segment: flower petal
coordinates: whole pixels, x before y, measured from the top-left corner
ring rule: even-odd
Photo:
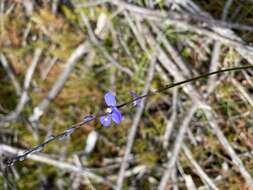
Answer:
[[[116,107],[114,107],[112,112],[111,115],[112,120],[117,124],[119,124],[123,119],[123,117],[120,111],[118,111],[120,110],[116,108]]]
[[[141,105],[141,99],[137,99],[140,97],[139,95],[132,91],[130,93],[133,98],[138,100],[134,100],[133,102],[133,106],[138,107]]]
[[[107,116],[101,116],[100,119],[101,124],[105,127],[108,127],[110,125],[111,121],[111,120],[110,116],[106,115]]]
[[[116,99],[114,95],[110,92],[108,92],[104,95],[104,99],[107,105],[110,106],[116,106]]]

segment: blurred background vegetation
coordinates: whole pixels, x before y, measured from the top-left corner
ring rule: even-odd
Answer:
[[[246,47],[251,45],[253,41],[252,30],[243,30],[239,27],[225,29],[222,25],[220,30],[231,30],[236,38],[224,35],[220,41],[208,35],[177,26],[173,21],[173,15],[194,15],[198,18],[212,18],[221,22],[225,7],[229,5],[227,0],[202,1],[138,0],[124,1],[50,0],[0,0],[0,55],[0,139],[0,144],[16,149],[27,150],[46,140],[51,134],[59,134],[72,125],[81,121],[85,115],[100,113],[105,109],[103,94],[108,91],[116,92],[118,104],[131,100],[129,92],[134,91],[141,94],[144,87],[148,82],[147,76],[155,56],[155,71],[150,88],[151,91],[171,82],[180,81],[179,73],[184,78],[188,78],[217,69],[253,63],[253,53],[248,50],[246,58],[232,42],[236,41]],[[50,143],[38,155],[81,168],[77,172],[62,168],[55,164],[50,164],[28,158],[7,169],[1,163],[0,189],[111,189],[115,187],[132,122],[136,115],[136,110],[130,107],[122,109],[124,120],[120,125],[112,125],[108,128],[102,128],[98,121],[91,122],[77,130],[68,138]],[[123,189],[156,189],[166,169],[166,164],[172,155],[175,139],[190,108],[194,103],[191,92],[179,87],[147,99],[141,118],[127,166]],[[246,70],[218,75],[211,80],[205,79],[191,83],[196,92],[200,95],[199,99],[207,104],[214,114],[218,126],[250,175],[253,176],[253,152],[252,78],[253,70]],[[188,125],[184,141],[196,161],[219,189],[251,189],[243,177],[224,146],[218,140],[216,134],[209,126],[210,121],[201,108],[198,108]],[[208,189],[208,185],[204,182],[189,158],[181,150],[176,165],[176,181],[168,180],[166,189]],[[52,98],[40,117],[35,121],[30,118],[36,111],[36,107],[47,97],[49,92],[67,67],[68,62],[82,42],[88,44],[82,54],[77,60],[57,96]],[[253,2],[249,0],[233,0],[227,8],[226,22],[253,26]],[[214,27],[219,27],[202,20],[182,17],[178,20],[185,22],[194,27],[215,33]],[[17,117],[10,119],[5,118],[16,109],[23,91],[28,93],[27,100]],[[24,87],[29,68],[38,58],[28,89]],[[85,152],[88,136],[95,138],[94,147],[89,153]],[[102,177],[104,181],[80,174],[83,169]],[[213,62],[216,42],[220,43],[216,67]],[[181,65],[172,53],[170,46],[176,51],[185,65]],[[13,155],[1,149],[1,159]],[[172,16],[161,20],[160,16],[171,12]],[[171,129],[170,138],[164,140],[164,134]],[[147,16],[133,8],[138,7],[141,11],[148,10]],[[222,42],[223,38],[228,38],[232,43]],[[94,131],[98,138],[90,136]],[[180,73],[173,72],[175,66]],[[164,53],[165,58],[158,57]],[[191,188],[190,181],[195,185]],[[171,24],[166,24],[166,19]]]

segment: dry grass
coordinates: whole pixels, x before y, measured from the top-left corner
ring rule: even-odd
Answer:
[[[252,70],[236,71],[197,81],[148,98],[142,111],[127,107],[122,109],[125,119],[120,125],[103,129],[98,121],[94,121],[80,128],[63,141],[55,141],[44,147],[43,152],[35,154],[7,169],[2,161],[20,150],[29,149],[43,142],[50,135],[60,133],[72,125],[81,121],[85,115],[102,112],[105,106],[103,102],[103,94],[110,90],[116,93],[119,104],[131,99],[129,92],[132,90],[140,94],[146,89],[152,91],[172,82],[176,82],[218,69],[249,64],[253,64],[252,31],[242,30],[238,27],[228,29],[221,26],[221,21],[228,23],[238,23],[252,26],[252,1],[233,1],[229,9],[225,10],[227,1],[193,1],[187,0],[170,3],[172,1],[120,1],[110,0],[106,2],[81,0],[73,1],[71,5],[61,0],[51,2],[43,1],[10,1],[2,0],[0,4],[0,85],[0,146],[2,175],[0,185],[4,189],[167,189],[208,189],[253,189],[253,183],[253,127]],[[63,86],[42,110],[41,114],[35,120],[30,117],[36,115],[36,107],[46,98],[61,74],[69,68],[69,72],[66,79],[61,81]],[[20,112],[14,117],[8,117],[20,102],[20,93],[27,89],[28,95]],[[91,152],[84,152],[93,131],[99,136],[91,144],[95,145]],[[73,62],[73,68],[68,66],[71,56],[75,56],[78,49],[83,42],[86,46]],[[38,62],[29,82],[27,72],[37,58]],[[154,75],[150,74],[152,67],[155,63]],[[24,89],[24,81],[28,81],[28,88]],[[39,49],[43,49],[39,56],[35,52]],[[226,20],[221,16],[227,10]],[[216,19],[213,26],[212,18]],[[222,32],[216,29],[222,27]]]

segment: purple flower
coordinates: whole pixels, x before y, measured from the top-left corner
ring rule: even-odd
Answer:
[[[106,110],[106,115],[100,117],[100,121],[101,123],[104,127],[108,127],[111,123],[111,119],[112,120],[117,124],[119,124],[123,119],[123,117],[120,111],[117,107],[116,100],[115,96],[110,92],[107,92],[104,96],[104,97],[106,104],[109,107]]]
[[[132,91],[130,93],[133,98],[134,98],[133,105],[135,107],[139,107],[141,104],[141,100],[139,95]]]

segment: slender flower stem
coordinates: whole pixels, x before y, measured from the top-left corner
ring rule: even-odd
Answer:
[[[75,130],[88,123],[102,116],[106,115],[106,113],[95,115],[90,115],[84,118],[84,120],[78,123],[73,125],[69,128],[67,129],[63,132],[57,135],[53,136],[52,136],[42,143],[28,150],[22,154],[11,158],[7,158],[4,163],[7,165],[5,166],[10,166],[14,164],[15,162],[24,160],[27,156],[33,153],[41,151],[45,146],[53,141],[63,139],[63,138],[71,135]],[[203,78],[209,77],[209,76],[222,73],[227,72],[239,70],[243,70],[253,68],[253,65],[245,65],[247,66],[243,66],[230,68],[219,70],[213,72],[207,73],[182,81],[174,83],[169,84],[152,92],[146,93],[148,94],[143,95],[124,103],[117,106],[118,109],[131,104],[136,101],[141,99],[155,95],[155,94],[163,92],[176,86],[177,86],[191,82],[196,81]]]
[[[147,94],[140,96],[139,97],[122,104],[118,105],[117,108],[120,108],[130,104],[137,100],[152,96],[158,93],[160,93],[166,91],[171,88],[182,85],[183,84],[199,80],[200,79],[208,77],[212,75],[218,74],[226,72],[234,71],[239,70],[243,70],[253,68],[253,65],[247,65],[245,66],[235,67],[219,70],[212,72],[203,74],[186,80],[174,83],[169,84],[164,86],[164,87],[157,89],[155,91],[147,93]]]

